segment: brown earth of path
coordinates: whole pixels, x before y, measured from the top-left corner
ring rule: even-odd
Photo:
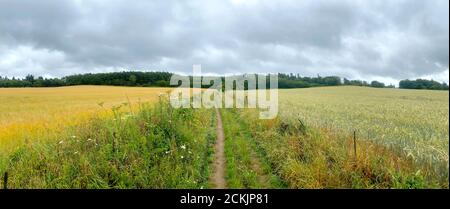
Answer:
[[[225,174],[225,163],[226,159],[225,156],[224,147],[225,141],[223,128],[221,115],[218,109],[216,109],[217,121],[217,126],[216,133],[217,137],[215,145],[215,156],[213,166],[214,164],[214,172],[210,180],[210,182],[215,186],[212,188],[219,189],[225,189],[226,187]]]

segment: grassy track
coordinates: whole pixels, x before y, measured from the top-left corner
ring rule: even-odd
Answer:
[[[225,143],[225,150],[227,162],[227,185],[231,188],[281,188],[282,185],[279,179],[271,173],[271,169],[264,160],[259,156],[247,125],[239,117],[236,111],[232,109],[230,110],[222,110],[221,112],[223,116],[225,135],[226,140]]]

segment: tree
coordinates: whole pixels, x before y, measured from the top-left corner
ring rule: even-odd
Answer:
[[[377,81],[372,81],[370,85],[371,87],[378,88],[384,88],[385,86],[385,84],[381,82]]]
[[[135,85],[137,80],[137,79],[136,75],[133,74],[129,76],[129,80],[131,85]]]
[[[25,77],[25,80],[31,83],[35,82],[33,81],[35,80],[33,75],[29,74]]]
[[[400,81],[399,86],[399,88],[404,89],[420,89],[439,90],[449,90],[448,84],[444,83],[440,83],[432,80],[421,79],[418,79],[414,80],[404,80]]]

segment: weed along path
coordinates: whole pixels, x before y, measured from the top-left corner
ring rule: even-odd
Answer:
[[[225,140],[223,128],[222,119],[220,112],[217,108],[216,110],[217,120],[217,128],[216,132],[217,137],[215,145],[215,149],[214,166],[214,172],[212,176],[211,181],[213,184],[215,189],[225,189],[226,187],[225,174],[225,161],[226,161],[224,148]]]

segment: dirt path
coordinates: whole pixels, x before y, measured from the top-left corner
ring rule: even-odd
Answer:
[[[218,109],[216,109],[217,121],[217,131],[216,129],[217,137],[215,147],[215,157],[213,165],[214,165],[214,172],[211,178],[211,182],[213,183],[215,189],[225,189],[226,187],[225,174],[225,162],[226,160],[224,150],[225,139],[224,138],[224,134],[221,115]]]

